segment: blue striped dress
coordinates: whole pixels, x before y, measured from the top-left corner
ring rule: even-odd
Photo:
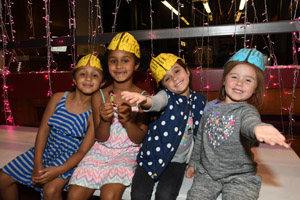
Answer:
[[[88,118],[92,111],[90,110],[80,114],[74,114],[67,111],[65,106],[66,98],[69,92],[65,92],[64,96],[62,98],[56,107],[55,112],[49,119],[48,124],[50,126],[50,130],[45,149],[43,156],[43,163],[45,168],[62,165],[65,162],[78,150],[87,131],[88,127]],[[36,189],[37,191],[41,192],[43,191],[37,188],[32,184],[32,177],[34,154],[34,146],[26,152],[20,155],[3,167],[1,170],[19,182],[23,184]],[[70,178],[74,170],[74,168],[63,174],[57,176],[65,179]],[[65,189],[68,187],[66,185]]]

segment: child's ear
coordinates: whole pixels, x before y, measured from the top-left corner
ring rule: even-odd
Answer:
[[[139,63],[135,65],[134,69],[137,70],[138,70],[138,69],[140,65],[140,63]]]
[[[103,80],[100,84],[100,88],[101,88],[106,84],[106,80]]]
[[[75,86],[77,83],[77,82],[73,77],[73,82]]]

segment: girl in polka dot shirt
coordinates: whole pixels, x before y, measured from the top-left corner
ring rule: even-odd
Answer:
[[[139,103],[145,112],[158,112],[163,111],[160,117],[149,125],[148,131],[141,148],[137,157],[138,166],[134,174],[131,192],[131,199],[146,200],[151,199],[154,183],[158,182],[155,195],[155,199],[172,200],[177,198],[183,179],[186,166],[193,141],[193,136],[197,131],[206,101],[204,96],[195,92],[190,89],[190,72],[188,68],[181,59],[181,58],[169,53],[162,53],[156,57],[153,57],[150,64],[150,68],[153,76],[156,82],[162,89],[154,96],[145,96],[135,93],[125,91],[121,93],[122,97],[132,103]]]

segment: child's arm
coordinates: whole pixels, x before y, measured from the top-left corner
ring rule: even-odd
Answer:
[[[188,178],[192,178],[195,174],[196,172],[194,167],[192,166],[188,166],[188,168],[186,170],[186,177]]]
[[[88,121],[88,129],[86,134],[77,152],[72,155],[66,162],[59,166],[55,167],[51,167],[45,168],[39,171],[43,174],[39,177],[35,178],[35,181],[41,184],[44,184],[56,178],[58,175],[66,173],[77,165],[92,146],[94,144],[95,140],[94,133],[93,116],[91,114]]]
[[[289,148],[289,145],[285,142],[285,138],[276,128],[269,124],[263,123],[261,120],[260,115],[257,110],[257,109],[252,106],[248,105],[250,106],[245,106],[245,108],[241,114],[241,134],[244,134],[243,135],[251,140],[256,140],[260,142],[264,142],[270,145],[279,145],[284,147]]]
[[[201,129],[204,119],[202,116],[199,127],[197,131],[197,135],[193,137],[195,138],[194,146],[192,152],[192,154],[189,162],[189,166],[186,171],[186,176],[187,178],[191,178],[195,175],[196,171],[196,166],[200,164],[200,153],[202,146],[201,148],[202,142],[202,132],[201,134],[202,129]]]
[[[119,117],[118,117],[120,122],[126,130],[129,138],[133,142],[137,144],[140,144],[143,140],[146,134],[148,127],[148,120],[147,113],[143,112],[140,108],[136,116],[132,115],[131,107],[128,103],[124,102],[118,106],[118,113]],[[149,93],[147,92],[143,94],[145,95],[149,95]],[[137,93],[135,93],[139,95],[141,94]],[[148,96],[147,99],[149,98],[150,99]],[[132,93],[134,92],[129,92]]]
[[[49,101],[45,110],[42,118],[40,127],[39,127],[35,142],[34,151],[34,166],[32,174],[33,182],[34,183],[35,183],[34,178],[37,177],[41,176],[43,174],[39,171],[45,168],[44,167],[42,160],[44,151],[47,141],[50,129],[50,128],[47,123],[51,116],[54,114],[57,103],[58,104],[64,93],[60,92],[54,94]]]
[[[285,138],[275,127],[271,126],[265,126],[261,125],[263,126],[256,126],[254,130],[254,133],[256,137],[259,142],[265,142],[265,143],[273,146],[274,145],[279,145],[287,148],[291,147],[285,142]]]
[[[95,137],[96,137],[98,141],[103,142],[107,140],[109,138],[110,134],[110,128],[113,115],[113,108],[110,102],[104,103],[106,104],[103,103],[101,93],[98,91],[92,95],[92,110],[94,122],[95,132]]]
[[[125,91],[121,92],[121,94],[122,98],[126,100],[130,103],[140,104],[141,106],[145,108],[149,108],[151,107],[153,102],[152,103],[152,98],[149,97],[141,94],[140,93]]]

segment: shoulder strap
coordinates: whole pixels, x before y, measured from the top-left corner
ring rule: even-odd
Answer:
[[[104,104],[105,102],[105,100],[104,95],[102,91],[102,89],[100,89],[101,94],[103,99]]]
[[[140,93],[143,94],[147,91],[145,90],[144,90]],[[138,108],[138,104],[136,104],[136,108]]]
[[[62,96],[66,98],[68,96],[69,92],[67,91],[65,91],[64,95]]]

